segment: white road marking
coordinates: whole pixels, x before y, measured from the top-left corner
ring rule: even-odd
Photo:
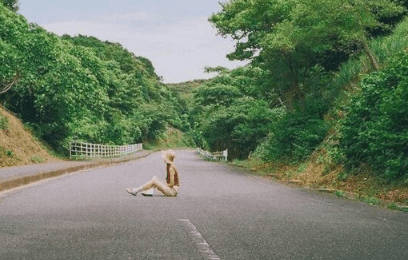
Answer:
[[[195,226],[187,219],[179,219],[179,221],[183,222],[186,229],[187,230],[192,241],[195,245],[196,246],[198,251],[203,258],[205,260],[220,260],[220,259],[211,248],[210,246],[205,240],[201,234]]]

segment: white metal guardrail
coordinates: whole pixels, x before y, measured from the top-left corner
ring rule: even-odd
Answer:
[[[72,141],[70,147],[70,158],[79,159],[83,159],[106,158],[110,158],[128,154],[139,151],[143,149],[143,144],[138,144],[118,146],[114,145],[107,145],[95,144],[80,142]]]
[[[202,148],[197,148],[196,152],[203,157],[210,160],[223,160],[227,161],[228,157],[228,149],[227,149],[223,151],[217,152],[213,152],[213,153],[200,149]]]

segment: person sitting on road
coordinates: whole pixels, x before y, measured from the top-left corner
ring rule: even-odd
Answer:
[[[174,164],[175,154],[174,150],[168,150],[164,152],[163,151],[162,156],[166,164],[166,172],[167,174],[166,179],[166,183],[163,182],[154,177],[148,182],[141,186],[137,188],[129,188],[125,190],[130,194],[136,196],[140,192],[142,192],[142,195],[148,196],[150,195],[142,191],[147,191],[155,188],[166,196],[171,196],[176,197],[179,189],[179,178],[178,171]]]

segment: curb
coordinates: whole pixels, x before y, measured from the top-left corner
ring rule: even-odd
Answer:
[[[36,174],[7,180],[3,181],[0,181],[0,192],[28,184],[42,180],[51,178],[59,176],[70,173],[76,172],[81,170],[95,168],[101,166],[105,166],[122,163],[128,162],[134,160],[141,159],[147,157],[155,151],[146,151],[146,153],[136,157],[130,157],[100,160],[87,163],[82,165],[63,168],[62,169],[47,171],[40,172]]]

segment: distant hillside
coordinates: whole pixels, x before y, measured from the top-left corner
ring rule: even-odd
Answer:
[[[8,112],[0,105],[0,168],[8,166],[23,165],[48,161],[55,161],[57,159],[50,155],[39,142],[32,135],[27,129],[25,129],[20,120]]]
[[[206,83],[207,82],[211,81],[210,80],[201,79],[197,80],[196,80],[178,83],[170,83],[165,85],[170,89],[175,91],[179,93],[179,95],[184,96],[184,97],[189,95],[192,94],[193,90]]]

